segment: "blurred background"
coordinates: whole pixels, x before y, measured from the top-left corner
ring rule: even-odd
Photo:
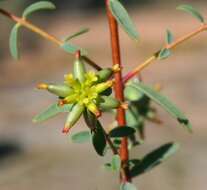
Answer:
[[[61,189],[109,190],[118,189],[118,176],[103,170],[101,163],[107,162],[110,158],[101,158],[96,155],[91,144],[78,145],[71,143],[70,136],[66,136],[61,133],[66,115],[60,115],[46,122],[39,124],[32,124],[32,118],[38,113],[56,100],[54,96],[35,89],[36,84],[40,82],[62,82],[64,74],[70,71],[73,58],[61,50],[56,46],[25,29],[21,31],[20,39],[21,59],[14,62],[9,53],[8,41],[12,22],[0,15],[0,157],[0,190],[27,190],[48,189],[52,190]],[[131,158],[137,158],[166,142],[173,141],[179,142],[181,147],[178,153],[166,162],[150,172],[136,179],[135,183],[139,189],[168,190],[205,190],[207,175],[207,131],[206,127],[207,87],[207,78],[206,74],[207,68],[206,60],[207,44],[207,34],[204,33],[182,45],[173,52],[173,56],[166,60],[158,62],[143,72],[144,81],[149,84],[161,83],[163,87],[163,93],[171,98],[186,114],[190,119],[194,127],[194,133],[190,134],[173,120],[164,110],[159,109],[159,115],[164,121],[163,127],[147,123],[147,138],[145,144],[132,151]],[[207,16],[207,2],[203,0],[198,1],[188,0],[123,0],[141,35],[140,43],[136,45],[120,30],[122,50],[122,61],[125,66],[124,73],[140,63],[162,46],[164,42],[166,29],[170,29],[176,38],[198,27],[199,23],[189,15],[175,10],[175,6],[186,3],[191,3]],[[33,14],[30,18],[34,23],[60,38],[77,31],[81,28],[90,27],[90,32],[74,40],[72,42],[87,49],[91,58],[103,67],[109,67],[111,63],[111,56],[109,42],[108,25],[103,6],[103,1],[91,0],[52,0],[58,6],[56,11],[45,11]],[[36,0],[9,0],[1,3],[0,6],[20,16],[23,9]],[[71,133],[86,129],[82,119]],[[106,128],[112,120],[111,116],[106,114],[103,118]]]

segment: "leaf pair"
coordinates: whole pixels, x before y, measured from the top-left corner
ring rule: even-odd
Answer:
[[[185,5],[181,5],[177,7],[177,11],[178,10],[184,11],[190,14],[196,19],[203,24],[205,23],[204,17],[202,15],[199,11],[192,6],[191,5],[183,4]],[[170,49],[166,48],[164,48],[159,52],[158,57],[160,59],[164,59],[168,58],[171,54],[171,53]],[[167,29],[166,36],[166,41],[167,45],[171,44],[173,41],[173,37],[172,33],[168,30]]]
[[[42,10],[52,10],[56,8],[54,4],[48,1],[41,1],[36,3],[35,3],[26,8],[23,13],[22,16],[23,19],[27,19],[32,13]],[[11,31],[9,43],[10,47],[10,51],[13,58],[15,59],[19,59],[20,55],[19,56],[18,45],[18,41],[19,31],[21,27],[21,24],[17,23],[12,29]],[[84,50],[79,47],[69,43],[66,43],[70,40],[89,31],[89,29],[83,29],[65,38],[64,43],[60,45],[61,48],[68,53],[72,53],[72,54],[79,50],[81,50],[82,55],[83,55],[87,54],[85,50]]]
[[[22,17],[25,19],[33,13],[40,10],[51,10],[55,9],[55,5],[52,3],[48,1],[41,1],[36,3],[35,3],[26,8],[23,13]],[[20,55],[19,56],[18,46],[18,42],[19,30],[21,26],[18,22],[12,29],[10,36],[9,44],[10,46],[10,51],[13,58],[18,59],[19,59]]]

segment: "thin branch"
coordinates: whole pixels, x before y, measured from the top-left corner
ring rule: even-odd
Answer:
[[[123,81],[125,83],[130,79],[134,77],[134,76],[138,74],[143,70],[150,65],[154,63],[154,61],[158,59],[159,55],[159,54],[161,50],[159,50],[159,51],[155,53],[150,57],[142,63],[139,65],[134,69],[124,76]],[[177,39],[177,40],[170,44],[165,45],[162,49],[173,49],[177,47],[177,46],[199,34],[202,32],[207,30],[207,24],[204,24],[195,30]]]
[[[118,152],[117,148],[116,148],[111,140],[111,139],[107,133],[106,132],[104,128],[102,128],[102,129],[104,133],[105,138],[114,155],[117,155],[118,153]]]
[[[86,56],[82,56],[83,59],[90,65],[94,68],[99,71],[102,70],[102,69],[103,68],[98,65],[93,61]]]

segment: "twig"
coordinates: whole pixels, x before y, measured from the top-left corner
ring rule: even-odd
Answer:
[[[150,65],[154,63],[154,61],[158,59],[159,55],[159,54],[161,50],[159,50],[159,51],[155,53],[149,58],[139,65],[134,69],[124,76],[123,81],[125,83],[130,79],[134,77],[134,76],[138,74],[144,69]],[[201,26],[195,30],[177,39],[177,40],[170,44],[165,45],[162,49],[173,49],[177,47],[179,45],[195,36],[204,31],[207,30],[207,24],[202,24],[202,26]]]

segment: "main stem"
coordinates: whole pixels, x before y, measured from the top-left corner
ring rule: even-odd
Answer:
[[[120,49],[119,39],[118,26],[116,21],[110,11],[109,6],[109,0],[106,0],[106,6],[108,19],[110,32],[111,40],[112,53],[113,65],[119,65],[119,67],[122,68],[121,62]],[[128,142],[126,137],[122,139],[122,141],[120,151],[120,155],[122,162],[122,169],[124,170],[124,174],[122,171],[120,174],[120,178],[122,183],[132,180],[130,178],[128,164],[129,157],[128,150]],[[115,83],[114,87],[116,99],[117,98],[120,102],[124,102],[124,96],[123,89],[124,91],[124,86],[122,78],[122,73],[121,68],[120,71],[115,73],[114,75]],[[125,110],[122,108],[120,106],[117,110],[117,114],[116,118],[119,126],[123,127],[126,125],[125,114]]]

